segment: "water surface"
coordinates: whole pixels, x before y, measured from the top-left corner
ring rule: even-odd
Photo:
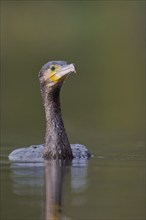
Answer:
[[[51,170],[50,165],[46,166],[48,170],[46,171],[43,164],[20,164],[10,163],[7,158],[7,154],[10,149],[4,150],[2,150],[1,169],[1,211],[2,219],[7,220],[16,219],[26,219],[39,220],[46,219],[46,209],[50,211],[51,207],[55,207],[54,214],[48,216],[58,216],[58,219],[93,219],[97,220],[104,219],[128,219],[144,220],[144,208],[145,192],[144,177],[145,173],[144,168],[144,159],[142,155],[137,156],[134,154],[121,156],[117,155],[96,155],[88,161],[73,164],[60,167],[58,171]]]

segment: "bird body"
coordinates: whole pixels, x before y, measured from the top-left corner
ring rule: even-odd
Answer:
[[[68,74],[72,73],[70,72],[75,72],[75,68],[73,64],[68,64],[64,61],[51,61],[44,65],[40,71],[39,76],[41,92],[42,95],[46,118],[46,127],[45,144],[44,155],[43,155],[45,159],[72,159],[73,157],[70,145],[65,129],[61,113],[60,96],[60,92],[62,85]]]
[[[44,107],[45,108],[46,124],[45,145],[40,145],[33,147],[18,149],[14,150],[9,156],[9,160],[15,160],[19,161],[22,159],[23,161],[28,159],[29,161],[32,157],[35,161],[35,154],[36,156],[36,161],[40,157],[44,159],[52,159],[71,160],[76,157],[76,158],[85,157],[89,158],[90,154],[86,148],[82,145],[76,145],[75,149],[72,144],[70,145],[64,125],[61,112],[60,95],[60,91],[63,83],[69,74],[76,71],[74,64],[68,64],[64,61],[51,61],[44,65],[41,69],[39,73],[40,88]]]

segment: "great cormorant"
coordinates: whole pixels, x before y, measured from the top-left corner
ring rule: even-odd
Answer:
[[[64,61],[53,61],[49,62],[43,66],[39,73],[39,77],[42,97],[43,99],[43,103],[45,108],[46,122],[46,130],[45,141],[44,158],[51,159],[49,158],[58,159],[72,159],[73,157],[72,152],[68,138],[65,130],[64,125],[61,114],[60,97],[60,90],[62,86],[63,83],[68,75],[73,72],[74,73],[76,72],[74,64],[68,64]]]
[[[16,149],[10,153],[9,158],[11,161],[28,162],[42,162],[46,159],[59,159],[63,160],[82,159],[88,159],[91,155],[87,149],[84,145],[76,144],[72,144],[70,145],[65,129],[61,114],[60,97],[60,91],[63,83],[67,77],[71,73],[76,73],[75,64],[68,64],[64,61],[50,61],[44,65],[41,69],[39,73],[39,77],[41,93],[45,110],[46,120],[46,127],[45,144],[39,145],[33,145],[29,147]]]

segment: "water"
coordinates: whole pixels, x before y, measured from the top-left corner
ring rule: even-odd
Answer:
[[[59,215],[59,209],[64,220],[145,220],[145,214],[145,94],[145,1],[20,1],[2,1],[1,6],[2,17],[1,28],[2,51],[1,56],[1,147],[0,151],[1,163],[1,210],[0,214],[2,220],[44,220],[51,212],[49,208],[54,211],[54,215]],[[39,88],[38,73],[42,65],[51,60],[65,60],[76,64],[77,74],[71,75],[63,86],[61,93],[62,113],[70,143],[77,143],[85,145],[94,156],[87,163],[70,165],[59,167],[49,165],[47,170],[42,166],[23,166],[12,164],[8,161],[8,155],[14,149],[44,142],[45,126],[44,112]]]
[[[10,163],[7,158],[7,154],[10,150],[8,147],[7,150],[2,149],[1,168],[1,219],[6,220],[28,219],[41,220],[54,218],[51,216],[59,216],[53,219],[93,219],[97,220],[106,219],[123,219],[130,220],[128,219],[144,220],[144,212],[145,208],[144,204],[145,196],[145,192],[144,177],[145,173],[143,156],[139,154],[139,156],[134,154],[122,156],[116,155],[96,155],[89,160],[71,165],[57,164],[49,164],[45,165],[37,163],[32,164],[30,163]]]

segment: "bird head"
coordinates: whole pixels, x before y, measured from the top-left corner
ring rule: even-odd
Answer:
[[[76,72],[74,64],[67,64],[67,62],[63,61],[51,61],[47,63],[46,63],[41,69],[39,73],[39,78],[41,86],[42,85],[44,85],[49,88],[53,88],[57,86],[61,86],[64,81],[70,73],[74,72],[74,73]]]

